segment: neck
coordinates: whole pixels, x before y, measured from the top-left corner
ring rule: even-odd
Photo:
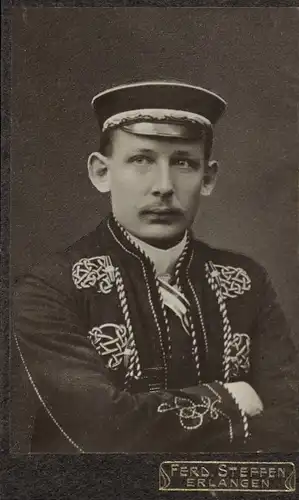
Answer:
[[[143,242],[155,248],[163,250],[167,250],[172,248],[179,244],[184,238],[186,233],[187,232],[184,232],[177,236],[166,240],[160,240],[148,238],[149,239],[142,239],[142,240],[137,237],[133,235],[130,235],[134,238],[142,243]]]
[[[170,247],[164,248],[158,247],[146,241],[140,240],[128,232],[128,235],[132,242],[140,248],[149,258],[153,263],[157,273],[159,275],[167,273],[171,273],[176,263],[183,251],[187,241],[187,231],[185,233],[178,243]]]

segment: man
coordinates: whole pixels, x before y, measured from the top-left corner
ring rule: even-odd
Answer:
[[[209,451],[295,449],[299,443],[296,416],[298,397],[295,353],[285,321],[266,273],[260,266],[245,256],[212,248],[194,238],[190,229],[199,207],[200,196],[209,196],[214,189],[217,173],[217,162],[211,159],[214,126],[225,110],[226,101],[210,91],[187,84],[168,82],[145,82],[112,88],[97,95],[92,101],[101,131],[100,150],[89,155],[88,164],[89,178],[101,194],[110,192],[112,212],[96,229],[63,252],[50,257],[36,267],[19,283],[15,298],[15,341],[35,398],[34,421],[31,443],[31,452],[70,453],[120,451]]]

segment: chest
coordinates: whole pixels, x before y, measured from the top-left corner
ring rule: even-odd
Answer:
[[[254,347],[254,322],[255,310],[251,295],[251,281],[247,273],[239,268],[210,265],[205,267],[205,272],[197,275],[194,267],[181,275],[179,286],[189,305],[183,317],[179,317],[163,303],[159,284],[154,275],[149,274],[143,266],[133,268],[113,267],[112,262],[107,261],[91,280],[85,280],[85,287],[79,287],[75,278],[74,282],[79,291],[78,298],[79,302],[84,304],[84,317],[85,333],[91,344],[108,368],[115,383],[121,386],[127,385],[131,390],[158,390],[164,388],[180,388],[214,380],[230,381],[239,380],[248,380],[251,375]]]

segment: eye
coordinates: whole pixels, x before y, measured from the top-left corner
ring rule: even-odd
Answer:
[[[176,161],[176,164],[182,167],[189,167],[190,165],[190,164],[189,160],[184,159],[180,159]]]
[[[196,161],[189,158],[175,158],[172,163],[176,166],[180,167],[182,169],[190,169],[194,170],[198,169],[200,165],[199,162]]]
[[[130,158],[129,159],[129,163],[133,163],[137,165],[143,165],[145,166],[153,163],[155,161],[150,156],[144,155],[136,155]]]

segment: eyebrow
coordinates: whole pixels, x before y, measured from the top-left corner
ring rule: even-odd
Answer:
[[[171,156],[197,156],[197,155],[186,150],[176,150],[171,153]],[[158,152],[153,149],[149,148],[135,148],[137,149],[133,152],[136,153],[152,153],[156,154]]]
[[[148,148],[136,148],[134,151],[134,153],[156,153],[156,151],[152,149]]]
[[[173,157],[174,155],[181,156],[195,156],[195,154],[190,152],[191,151],[181,150],[177,150],[172,153]]]

